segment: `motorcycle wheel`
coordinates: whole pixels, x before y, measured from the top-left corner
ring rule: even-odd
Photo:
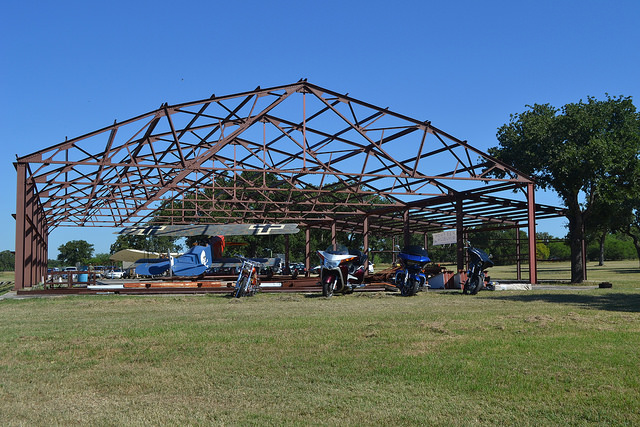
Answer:
[[[465,294],[465,295],[470,293],[471,285],[471,278],[468,278],[465,282],[463,288],[463,294]]]
[[[243,288],[239,287],[235,290],[234,295],[235,298],[240,298],[242,295],[242,289]]]
[[[401,295],[404,296],[412,296],[416,295],[419,286],[419,282],[415,280],[411,279],[410,279],[402,286],[401,291]]]
[[[473,295],[477,294],[482,287],[483,285],[483,281],[481,277],[477,277],[474,281],[470,290],[470,294]]]
[[[335,277],[330,280],[323,280],[323,296],[328,298],[332,296],[337,283],[337,277]]]
[[[239,298],[245,295],[246,294],[246,290],[248,286],[248,277],[247,279],[246,277],[241,279],[240,283],[239,283],[235,292],[234,295],[235,298]]]

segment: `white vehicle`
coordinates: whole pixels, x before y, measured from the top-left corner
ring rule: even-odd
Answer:
[[[120,269],[115,269],[117,270],[112,270],[106,273],[106,278],[109,279],[121,279],[123,278],[124,272]]]
[[[76,267],[65,267],[63,271],[65,272],[69,272],[70,275],[72,280],[76,280],[77,278],[77,273],[78,271]],[[68,274],[65,274],[62,276],[64,280],[68,278]]]

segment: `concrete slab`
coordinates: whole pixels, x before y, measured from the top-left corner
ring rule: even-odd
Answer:
[[[532,285],[528,283],[498,283],[494,285],[496,291],[517,290],[532,290]]]

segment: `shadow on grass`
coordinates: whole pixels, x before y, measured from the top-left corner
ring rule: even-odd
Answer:
[[[567,294],[545,293],[544,294],[536,293],[537,294],[515,295],[510,295],[494,297],[493,299],[522,302],[543,302],[578,306],[582,308],[586,308],[610,311],[633,312],[640,312],[640,294],[610,293],[599,295],[588,295],[576,293]]]
[[[312,299],[316,299],[321,298],[330,299],[328,298],[323,296],[322,293],[305,293],[304,296],[304,298]],[[342,296],[337,294],[336,294],[335,296]]]
[[[640,273],[640,268],[636,268],[634,269],[631,268],[627,269],[615,269],[611,271],[618,274],[636,274]]]
[[[538,269],[538,274],[543,273],[559,273],[567,275],[570,275],[570,271],[563,269],[552,269],[540,268],[542,269]],[[523,272],[523,276],[524,274],[525,272]],[[528,272],[525,273],[529,274],[528,273]]]

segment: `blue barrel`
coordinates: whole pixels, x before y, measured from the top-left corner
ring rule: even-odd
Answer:
[[[78,274],[78,280],[77,278],[78,283],[86,284],[88,281],[89,280],[88,277],[89,276],[87,272],[88,268],[87,267],[83,267],[79,270],[82,272]]]

